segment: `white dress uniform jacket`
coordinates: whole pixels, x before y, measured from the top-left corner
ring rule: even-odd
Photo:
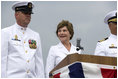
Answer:
[[[98,42],[96,47],[95,54],[96,55],[106,56],[117,57],[117,36],[112,34],[111,34],[109,38],[108,39],[101,42]]]
[[[113,57],[117,57],[117,36],[112,34],[111,34],[108,39],[105,40],[97,43],[96,50],[95,51],[95,55],[108,56]],[[111,66],[105,65],[107,66],[103,65],[98,65],[103,68],[113,69],[117,69],[117,66]]]
[[[82,50],[76,51],[76,47],[72,45],[72,44],[71,42],[71,47],[70,51],[67,50],[64,45],[60,42],[60,43],[56,45],[51,47],[49,51],[48,58],[47,56],[46,70],[46,75],[47,79],[49,76],[49,72],[55,67],[56,67],[56,65],[60,63],[68,54],[79,53],[80,55],[81,51]]]
[[[13,25],[9,27],[5,28],[1,30],[1,44],[2,42],[1,49],[1,77],[4,78],[8,77],[13,78],[27,78],[38,77],[42,77],[40,78],[44,77],[44,67],[42,58],[42,54],[41,43],[39,34],[35,32],[28,28],[23,28],[16,23],[16,24]]]

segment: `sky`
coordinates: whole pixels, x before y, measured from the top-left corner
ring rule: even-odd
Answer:
[[[33,10],[34,14],[32,15],[32,19],[30,24],[27,26],[40,34],[41,41],[42,47],[42,51],[44,64],[45,64],[48,53],[51,46],[56,45],[60,42],[57,36],[56,35],[56,30],[58,23],[62,21],[62,20],[66,20],[70,21],[73,25],[74,29],[74,35],[71,41],[70,42],[74,45],[76,46],[76,40],[77,38],[81,38],[81,46],[85,48],[84,49],[82,52],[82,54],[89,54],[93,55],[98,41],[103,39],[109,36],[110,34],[110,32],[107,24],[104,23],[104,19],[105,15],[109,12],[117,9],[117,2],[115,1],[33,1],[33,2],[35,6]],[[13,25],[15,22],[14,12],[11,8],[14,1],[1,1],[1,29]]]

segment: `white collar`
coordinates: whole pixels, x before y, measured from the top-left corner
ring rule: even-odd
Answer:
[[[112,34],[111,33],[109,38],[117,39],[117,35]]]
[[[65,48],[65,47],[60,41],[58,45],[60,48],[63,47]],[[71,44],[71,48],[74,46],[72,45],[74,44],[70,43]]]
[[[15,24],[16,28],[22,31],[26,31],[27,28],[25,28],[21,26],[16,23]]]

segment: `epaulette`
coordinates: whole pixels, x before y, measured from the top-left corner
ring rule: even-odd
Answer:
[[[102,42],[108,39],[108,38],[109,37],[105,38],[102,40],[101,40],[97,42]]]

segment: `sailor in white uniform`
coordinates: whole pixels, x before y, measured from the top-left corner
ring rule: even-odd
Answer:
[[[16,2],[13,6],[12,8],[15,12],[16,23],[13,25],[9,27],[5,28],[1,30],[1,77],[4,78],[43,78],[44,76],[44,68],[42,54],[41,42],[40,37],[38,33],[34,31],[27,27],[30,22],[31,18],[32,10],[34,6],[35,5],[31,2]]]
[[[113,11],[109,13],[105,16],[104,22],[107,24],[108,24],[109,28],[111,32],[110,36],[109,37],[99,41],[97,44],[95,52],[95,55],[109,56],[113,57],[117,57],[117,11]]]
[[[107,25],[108,23],[109,28],[111,32],[110,36],[109,37],[99,41],[98,42],[96,46],[95,53],[95,55],[108,56],[113,57],[117,57],[117,11],[111,11],[113,12],[109,12],[105,17],[104,21]],[[101,65],[102,68],[117,69],[117,67],[115,66],[105,66]]]

